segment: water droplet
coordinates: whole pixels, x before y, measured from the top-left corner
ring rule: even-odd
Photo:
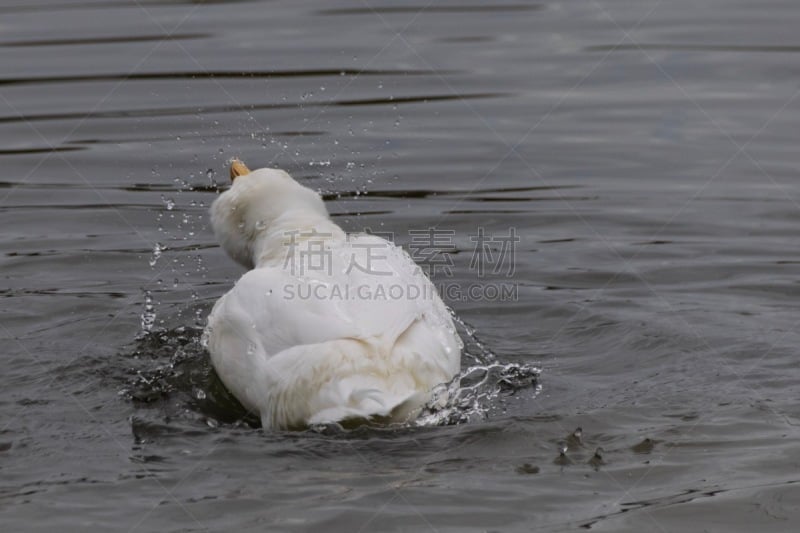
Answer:
[[[144,310],[140,318],[141,322],[141,328],[143,333],[150,333],[155,323],[156,317],[154,302],[150,290],[145,290],[145,305]]]
[[[154,267],[162,255],[163,251],[166,249],[163,245],[159,243],[155,243],[153,249],[151,257],[149,261],[150,267]]]

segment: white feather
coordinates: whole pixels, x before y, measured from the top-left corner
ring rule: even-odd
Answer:
[[[384,417],[397,423],[412,418],[430,397],[431,388],[452,379],[459,371],[462,344],[448,312],[431,283],[403,250],[379,237],[361,234],[348,236],[330,220],[319,194],[298,184],[282,170],[261,169],[240,177],[212,204],[212,223],[220,243],[233,258],[251,269],[216,303],[208,319],[207,336],[211,360],[221,380],[245,407],[259,414],[265,428],[288,428],[358,418]]]

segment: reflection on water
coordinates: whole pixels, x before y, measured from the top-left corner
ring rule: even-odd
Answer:
[[[0,198],[4,357],[0,411],[0,515],[9,530],[97,529],[154,530],[574,530],[693,530],[718,524],[726,531],[785,531],[797,518],[797,322],[797,190],[797,2],[637,2],[622,0],[486,3],[458,0],[427,3],[138,0],[33,0],[0,5]],[[265,433],[220,385],[198,340],[211,305],[242,274],[218,248],[208,227],[207,208],[228,180],[221,172],[234,155],[254,166],[280,166],[323,194],[331,213],[346,230],[388,232],[409,247],[411,231],[434,228],[453,232],[452,269],[433,281],[453,287],[514,283],[516,298],[450,300],[469,345],[459,389],[450,384],[446,405],[431,409],[416,427],[312,428],[306,431]],[[476,229],[520,236],[512,276],[475,277],[470,255]]]

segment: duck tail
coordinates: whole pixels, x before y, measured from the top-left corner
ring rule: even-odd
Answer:
[[[402,396],[392,395],[383,390],[372,388],[358,388],[350,391],[345,401],[340,404],[317,412],[310,418],[309,423],[313,424],[334,422],[379,420],[389,422],[401,423],[412,419],[419,407],[424,404],[427,399],[427,395],[417,392],[412,392]]]

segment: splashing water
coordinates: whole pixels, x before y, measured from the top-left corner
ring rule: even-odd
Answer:
[[[176,418],[198,419],[206,425],[258,426],[258,418],[250,415],[224,387],[214,371],[207,354],[207,339],[202,328],[182,327],[169,330],[153,328],[155,314],[152,310],[152,299],[148,293],[146,297],[151,314],[142,317],[144,334],[138,340],[131,357],[135,365],[130,368],[123,394],[132,401],[150,405],[157,401]],[[433,392],[433,397],[421,414],[411,425],[416,427],[452,425],[480,421],[502,413],[509,398],[525,391],[530,395],[538,395],[540,369],[536,366],[511,362],[503,363],[476,338],[473,329],[460,320],[455,319],[465,344],[463,358],[471,363],[450,382],[439,386]]]
[[[538,367],[516,363],[493,363],[485,365],[473,365],[464,370],[450,382],[434,389],[432,399],[424,409],[422,415],[415,421],[415,425],[424,426],[449,425],[488,419],[495,412],[504,410],[498,402],[503,393],[511,393],[524,389],[532,390],[535,395],[541,390],[537,379],[541,372]]]
[[[503,395],[511,395],[522,390],[529,390],[534,396],[542,390],[538,380],[541,370],[538,366],[518,363],[503,363],[498,361],[496,355],[477,337],[473,328],[451,311],[453,320],[459,327],[464,345],[463,358],[473,361],[471,365],[464,369],[452,380],[435,388],[431,399],[425,407],[420,417],[415,421],[415,425],[424,426],[450,425],[486,419],[496,413],[503,411]]]
[[[156,320],[156,315],[154,303],[151,292],[149,290],[145,290],[145,303],[144,310],[140,317],[142,334],[147,334],[151,332]]]
[[[163,194],[161,197],[163,203],[166,210],[171,211],[175,208],[175,201],[171,198],[165,197]]]
[[[162,255],[164,250],[167,249],[160,243],[155,243],[149,263],[150,267],[155,267],[155,266]]]
[[[257,419],[247,415],[244,409],[222,385],[210,364],[202,328],[208,309],[199,303],[197,293],[192,289],[190,307],[166,314],[184,324],[184,311],[191,310],[191,320],[196,327],[181,327],[166,330],[163,310],[162,319],[157,321],[156,303],[150,290],[145,290],[144,310],[141,315],[141,331],[131,359],[138,361],[122,393],[134,402],[164,402],[164,409],[180,409],[172,414],[176,417],[202,418],[206,425],[235,424],[258,425]],[[464,342],[462,362],[466,365],[454,379],[435,388],[432,397],[412,426],[436,426],[458,424],[482,420],[504,412],[509,398],[524,390],[534,396],[541,390],[538,381],[540,368],[533,365],[502,361],[476,336],[475,329],[451,312],[457,331]],[[195,176],[191,174],[189,181],[176,178],[176,198],[162,196],[163,209],[157,215],[162,241],[154,245],[149,263],[152,269],[169,249],[170,261],[164,267],[170,270],[176,287],[190,277],[206,278],[207,267],[194,245],[194,236],[205,231],[205,202],[194,192],[209,187],[191,183]],[[200,175],[216,189],[215,170],[209,169]],[[329,161],[313,161],[310,166],[328,167]],[[187,267],[193,263],[197,264],[194,273]],[[194,193],[188,200],[183,196]]]

